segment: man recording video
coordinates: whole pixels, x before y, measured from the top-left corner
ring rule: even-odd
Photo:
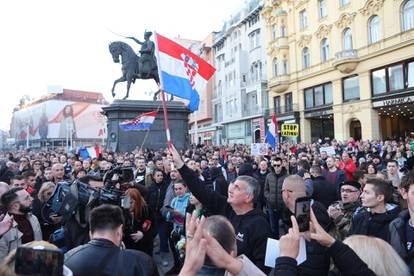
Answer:
[[[158,275],[158,272],[151,258],[143,252],[127,249],[122,251],[120,247],[122,242],[124,219],[123,214],[120,207],[114,205],[104,204],[91,210],[90,219],[90,229],[91,241],[87,244],[76,247],[65,254],[65,265],[71,269],[74,275],[82,276],[99,275]]]

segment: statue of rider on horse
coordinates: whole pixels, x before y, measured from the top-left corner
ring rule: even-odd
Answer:
[[[129,96],[130,85],[135,82],[136,79],[153,79],[159,87],[160,82],[158,73],[157,62],[155,56],[155,44],[150,39],[153,32],[145,31],[144,36],[144,41],[142,42],[134,37],[125,37],[132,40],[141,45],[141,48],[138,56],[134,51],[127,43],[121,41],[117,41],[110,43],[109,50],[115,63],[122,62],[122,77],[114,81],[112,89],[112,96],[115,97],[115,88],[117,83],[127,81],[127,92],[124,98],[126,100]],[[160,92],[160,90],[154,94],[154,101]]]
[[[144,39],[146,39],[142,42],[140,41],[134,37],[128,37],[126,38],[131,39],[140,45],[141,45],[141,48],[139,52],[141,55],[139,67],[140,69],[140,74],[138,78],[145,74],[149,75],[154,69],[157,69],[157,65],[155,55],[155,44],[150,39],[152,32],[148,31],[145,31],[144,35]]]

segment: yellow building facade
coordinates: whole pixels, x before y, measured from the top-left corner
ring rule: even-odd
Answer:
[[[277,115],[279,125],[285,122],[300,124],[300,141],[311,142],[324,138],[346,140],[350,137],[357,139],[383,139],[414,135],[414,0],[267,0],[261,14],[265,20],[267,32],[267,60],[269,101]]]

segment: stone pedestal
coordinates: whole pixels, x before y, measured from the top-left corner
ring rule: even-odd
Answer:
[[[107,119],[107,149],[119,152],[131,151],[142,145],[147,131],[125,131],[119,127],[119,124],[126,119],[132,119],[143,113],[155,111],[159,108],[157,116],[150,130],[143,147],[157,150],[161,148],[165,148],[167,144],[165,129],[165,124],[163,114],[162,101],[156,101],[120,100],[115,100],[110,106],[103,108],[103,112]],[[176,102],[167,102],[167,109],[170,131],[172,140],[175,146],[179,149],[187,148],[189,146],[188,119],[189,110],[185,104],[181,102]]]

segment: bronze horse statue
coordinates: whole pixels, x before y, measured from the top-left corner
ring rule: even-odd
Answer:
[[[115,93],[114,91],[117,83],[122,82],[127,82],[127,93],[123,99],[127,99],[129,96],[129,92],[131,83],[135,83],[135,79],[153,79],[159,87],[160,82],[157,68],[144,72],[140,65],[141,64],[140,59],[141,57],[136,54],[130,45],[121,41],[117,41],[109,44],[109,50],[115,63],[119,63],[121,56],[122,72],[122,77],[114,81],[112,89],[112,96],[115,97]],[[160,92],[160,91],[157,91],[154,96],[154,101]]]

